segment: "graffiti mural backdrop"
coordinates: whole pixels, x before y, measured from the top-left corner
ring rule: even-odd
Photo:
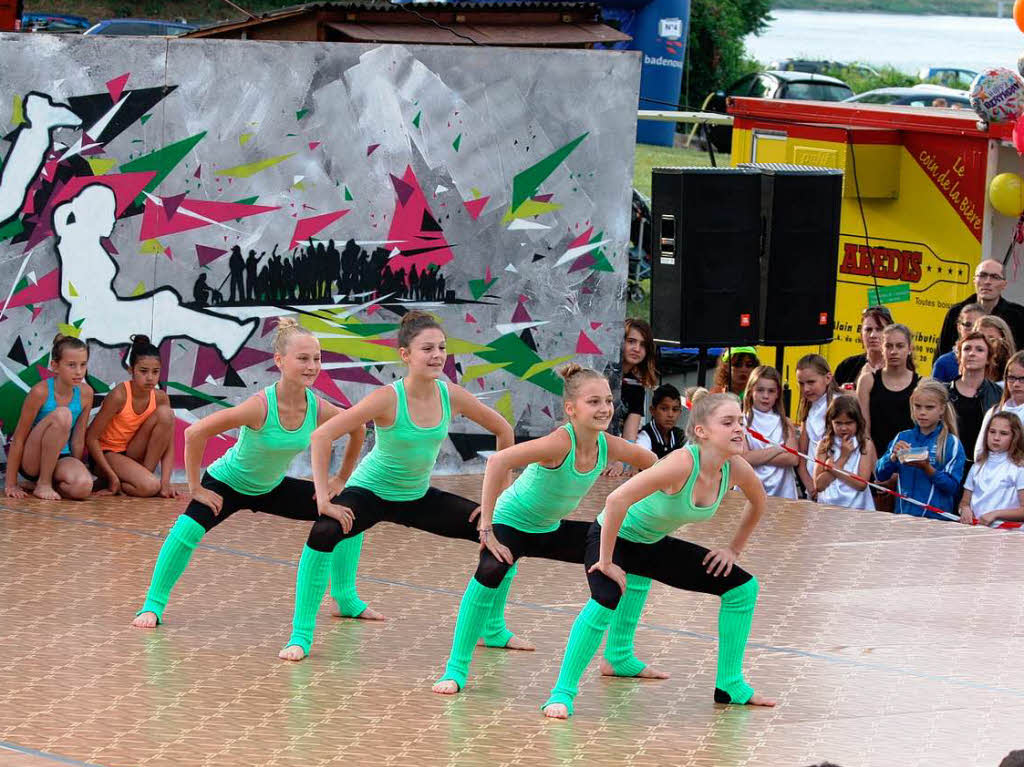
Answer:
[[[295,316],[319,336],[324,352],[317,392],[343,407],[401,375],[394,336],[402,313],[420,307],[441,317],[450,339],[446,375],[500,411],[523,434],[552,429],[561,415],[557,365],[573,358],[600,369],[618,355],[621,336],[639,64],[634,54],[615,52],[305,44],[231,41],[72,39],[35,35],[0,37],[0,131],[0,422],[8,438],[26,390],[47,373],[49,344],[58,330],[90,341],[90,382],[100,395],[128,375],[120,365],[131,333],[147,333],[162,350],[164,387],[172,399],[180,435],[187,424],[276,380],[269,337],[277,316]],[[475,452],[488,446],[471,424],[459,422],[440,468],[458,470],[480,464]],[[227,438],[210,442],[208,461],[232,444]]]

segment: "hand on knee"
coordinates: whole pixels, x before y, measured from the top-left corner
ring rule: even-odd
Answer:
[[[332,552],[343,537],[343,532],[340,522],[330,517],[322,517],[314,523],[307,542],[308,546],[316,551],[327,552]]]

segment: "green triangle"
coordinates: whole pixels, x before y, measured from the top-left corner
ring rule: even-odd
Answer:
[[[18,283],[15,288],[14,293],[16,293],[28,287],[29,283],[26,277],[22,277]]]
[[[119,172],[140,172],[155,171],[156,175],[145,188],[143,192],[152,192],[206,135],[206,130],[195,135],[169,145],[120,166]],[[140,194],[136,199],[137,203],[142,204],[145,200],[144,194]]]
[[[344,201],[351,201],[354,199],[348,187],[345,185],[344,192]]]
[[[454,140],[452,145],[455,151],[458,152],[460,148],[462,135],[460,132]]]
[[[87,373],[86,379],[90,386],[97,392],[104,393],[110,391],[110,387],[106,383],[95,377]]]
[[[468,280],[468,285],[475,300],[479,300],[497,281],[497,277],[490,280],[476,279]]]
[[[254,204],[258,199],[258,195],[244,198],[234,201],[234,204],[250,205]]]
[[[514,217],[514,213],[521,204],[536,194],[540,186],[589,134],[585,133],[575,139],[515,176],[513,183],[512,201],[508,216]]]
[[[420,128],[420,124],[422,112],[421,111],[416,114],[413,120],[413,124],[417,129]]]
[[[73,322],[72,324],[75,328],[79,328],[79,330],[84,322],[85,318],[84,317],[80,319]]]
[[[521,378],[537,363],[543,361],[516,333],[509,333],[487,344],[490,350],[476,352],[476,356],[493,363],[506,363],[504,371]],[[550,369],[532,376],[526,381],[557,395],[561,395],[563,390],[562,380]]]
[[[140,117],[140,124],[144,125],[147,122],[151,119],[152,115],[151,114],[147,114]]]
[[[296,114],[296,120],[300,120],[308,114],[310,110],[305,108],[297,111]]]
[[[216,397],[209,394],[190,387],[181,383],[172,381],[167,381],[166,386],[186,393],[222,407],[232,407],[231,403],[224,402],[225,397]]]

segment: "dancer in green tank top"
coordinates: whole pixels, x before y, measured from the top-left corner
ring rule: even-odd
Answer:
[[[479,527],[481,550],[478,567],[462,598],[449,660],[441,679],[433,685],[433,692],[452,695],[465,688],[473,648],[492,609],[499,585],[520,556],[533,556],[582,565],[589,522],[563,519],[575,510],[609,462],[622,461],[642,470],[655,464],[655,454],[621,438],[604,434],[614,412],[614,402],[607,379],[597,372],[572,363],[559,371],[564,380],[564,408],[569,422],[543,438],[516,445],[490,456],[484,476]],[[637,577],[633,585],[633,611],[621,605],[615,616],[622,620],[611,627],[602,674],[662,679],[668,676],[646,666],[633,655],[633,636],[651,581]],[[526,466],[525,471],[498,496],[508,471]]]
[[[729,394],[706,395],[693,405],[687,429],[689,447],[669,454],[652,467],[627,481],[608,496],[604,510],[591,527],[586,546],[585,562],[592,597],[573,624],[557,682],[543,708],[546,717],[564,719],[572,714],[580,678],[613,620],[628,585],[628,573],[653,579],[677,588],[720,596],[718,665],[714,694],[715,702],[775,706],[775,701],[758,694],[743,680],[742,661],[758,592],[758,580],[735,564],[766,507],[765,491],[752,467],[741,457],[745,447],[744,420],[737,400]],[[711,550],[668,535],[678,527],[712,517],[730,486],[738,486],[747,499],[741,522],[728,547]]]
[[[204,534],[241,508],[310,522],[318,517],[313,483],[284,475],[293,458],[307,447],[314,429],[338,413],[338,408],[316,396],[310,388],[320,371],[320,344],[313,335],[291,318],[280,320],[273,344],[275,363],[281,372],[280,381],[236,406],[216,412],[189,426],[185,432],[185,462],[192,500],[170,530],[158,556],[145,602],[131,625],[151,629],[161,622],[169,596]],[[371,619],[382,617],[359,599],[354,586],[362,538],[352,538],[336,551],[331,566],[332,590],[341,615]],[[208,438],[239,427],[239,440],[200,477],[201,461]],[[339,492],[352,470],[362,445],[365,430],[353,430],[338,475],[330,479],[331,488]]]
[[[431,473],[453,416],[463,415],[496,435],[498,451],[514,444],[511,425],[496,411],[486,406],[464,388],[440,380],[447,355],[445,335],[438,322],[427,313],[413,311],[403,317],[398,334],[399,353],[409,372],[406,377],[371,393],[352,408],[335,416],[316,430],[311,439],[312,464],[320,517],[314,524],[300,558],[296,584],[296,600],[291,638],[278,657],[297,662],[308,655],[314,634],[316,616],[326,586],[331,555],[338,545],[383,520],[448,537],[478,541],[475,519],[480,507],[476,502],[429,486]],[[368,420],[375,423],[375,443],[370,453],[364,457],[340,494],[336,494],[326,480],[332,441],[363,426]],[[504,598],[500,599],[490,625],[494,638],[486,643],[510,649],[533,649],[510,633],[503,624]]]

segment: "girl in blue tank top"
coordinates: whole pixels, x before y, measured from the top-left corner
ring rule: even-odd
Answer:
[[[312,431],[340,411],[335,406],[316,396],[310,387],[319,375],[321,364],[319,340],[291,318],[280,320],[273,342],[274,360],[281,373],[279,381],[234,407],[219,410],[185,429],[185,461],[191,501],[169,532],[157,559],[146,599],[131,625],[140,628],[153,628],[161,622],[172,589],[188,565],[193,551],[208,531],[242,508],[309,522],[317,517],[313,482],[286,476],[287,469],[294,457],[307,448]],[[336,551],[331,563],[332,591],[342,617],[379,618],[356,594],[355,581],[362,538],[353,538]],[[352,470],[362,445],[365,430],[355,429],[351,434],[338,474],[328,480],[331,487],[339,491]],[[240,430],[238,440],[199,477],[209,439],[236,428]]]
[[[757,579],[735,564],[765,509],[766,493],[752,467],[741,457],[745,446],[744,420],[737,400],[730,394],[710,394],[694,403],[687,428],[689,446],[668,455],[652,468],[627,481],[608,496],[605,508],[590,528],[585,555],[591,598],[573,624],[557,683],[543,709],[546,717],[564,719],[572,714],[580,678],[597,649],[628,587],[627,573],[644,576],[681,589],[720,596],[718,667],[714,693],[715,702],[773,706],[775,701],[758,694],[743,680],[742,661],[758,592]],[[728,546],[711,550],[669,535],[681,525],[709,519],[716,511],[729,487],[736,485],[748,499],[738,529]]]
[[[20,416],[12,437],[5,483],[5,495],[12,498],[23,498],[28,495],[18,484],[18,473],[35,484],[31,494],[39,498],[49,500],[71,499],[81,500],[91,495],[93,483],[91,474],[83,461],[85,456],[85,436],[93,400],[93,389],[85,382],[89,355],[87,345],[79,339],[58,333],[54,338],[50,358],[50,368],[55,376],[32,386],[23,402]]]
[[[605,433],[614,413],[614,402],[607,378],[596,372],[571,363],[559,371],[564,380],[563,399],[568,422],[545,437],[516,445],[489,457],[483,482],[479,531],[482,548],[477,569],[461,602],[451,653],[444,673],[432,690],[440,694],[454,694],[465,688],[473,647],[483,632],[500,585],[519,558],[527,555],[582,565],[589,522],[564,519],[576,509],[608,464],[621,461],[642,470],[655,464],[655,454],[637,445]],[[611,630],[601,671],[608,675],[654,678],[666,677],[634,658],[632,637],[650,585],[649,579],[636,579],[635,610],[620,609],[616,614],[621,620]],[[511,469],[526,468],[510,487],[500,492]]]
[[[513,429],[500,413],[488,407],[462,387],[440,380],[447,355],[445,334],[437,321],[425,312],[413,311],[403,316],[398,333],[399,352],[409,375],[389,386],[381,386],[349,410],[340,413],[315,431],[310,444],[317,503],[321,516],[313,526],[299,562],[292,636],[278,657],[297,662],[308,655],[314,634],[316,613],[328,581],[327,565],[332,551],[340,543],[383,520],[447,537],[479,541],[475,520],[479,507],[476,502],[430,486],[431,472],[453,416],[464,415],[495,435],[499,451],[514,443]],[[350,478],[345,490],[337,496],[326,480],[333,441],[370,421],[375,423],[375,445]],[[500,627],[486,643],[510,649],[533,649],[506,630],[502,619],[494,620]],[[494,613],[504,615],[504,598],[495,601]]]

